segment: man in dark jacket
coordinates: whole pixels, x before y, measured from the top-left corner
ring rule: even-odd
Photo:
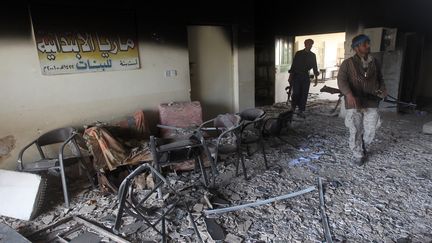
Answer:
[[[370,50],[370,40],[368,36],[362,34],[353,38],[351,46],[356,53],[354,56],[347,59],[342,63],[338,73],[337,79],[339,88],[345,98],[345,105],[346,109],[345,124],[350,130],[349,146],[353,153],[354,164],[363,165],[366,159],[366,150],[365,146],[371,143],[375,135],[376,129],[378,129],[381,123],[377,108],[379,104],[380,98],[384,98],[387,94],[381,71],[381,67],[377,60],[369,54]]]
[[[317,80],[319,73],[317,67],[316,57],[314,53],[310,51],[314,42],[311,38],[304,41],[305,49],[297,51],[294,57],[293,62],[289,71],[289,77],[288,81],[293,91],[292,96],[292,100],[291,104],[293,113],[298,105],[299,111],[298,115],[304,117],[303,113],[305,110],[308,95],[310,86],[310,82],[309,73],[310,69],[313,69],[315,76],[315,87],[317,84]]]

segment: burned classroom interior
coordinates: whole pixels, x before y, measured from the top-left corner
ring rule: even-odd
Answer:
[[[5,2],[0,11],[0,85],[0,242],[357,242],[432,242],[432,2],[426,0],[294,1],[135,1],[120,2],[88,1],[17,0]],[[368,90],[370,84],[373,88],[361,98],[355,90]],[[361,102],[373,100],[375,106]]]

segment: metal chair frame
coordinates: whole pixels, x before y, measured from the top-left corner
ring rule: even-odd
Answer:
[[[162,242],[167,242],[165,219],[166,215],[173,211],[179,204],[181,199],[175,190],[170,185],[168,181],[154,168],[148,164],[142,164],[132,172],[124,179],[119,188],[118,195],[119,205],[115,223],[112,231],[116,234],[120,233],[121,222],[124,212],[144,222],[148,227],[147,229],[151,228],[160,235],[162,236]],[[161,215],[152,221],[146,217],[146,209],[143,205],[150,197],[152,195],[162,188],[165,185],[169,189],[171,194],[174,199],[169,205],[165,205]],[[133,179],[144,172],[150,172],[158,182],[150,191],[146,193],[142,199],[137,199],[136,197],[134,188],[132,184]],[[202,242],[202,240],[188,205],[186,205],[190,220],[193,225],[196,234],[199,241]],[[160,230],[156,227],[161,223],[161,228]]]
[[[265,151],[265,146],[263,138],[264,119],[266,118],[266,114],[263,110],[255,108],[251,108],[243,111],[239,114],[242,119],[243,123],[241,130],[241,134],[242,138],[241,140],[243,145],[246,145],[246,150],[249,157],[254,153],[251,153],[249,144],[255,144],[260,145],[263,156],[266,169],[269,169]],[[248,138],[245,134],[246,130],[252,131],[256,137],[250,140]]]
[[[286,111],[281,113],[276,117],[272,117],[268,118],[264,121],[262,133],[263,137],[274,136],[281,140],[282,141],[288,143],[285,139],[281,138],[280,134],[282,130],[283,129],[289,126],[288,124],[292,122],[293,111]],[[269,123],[270,127],[268,128],[267,129]]]
[[[17,168],[19,171],[32,172],[38,172],[52,170],[56,170],[60,171],[63,193],[66,207],[70,207],[69,193],[68,193],[66,176],[65,171],[65,167],[78,163],[80,167],[84,170],[89,180],[93,187],[95,186],[90,174],[89,169],[86,165],[84,157],[77,143],[77,138],[81,137],[74,128],[70,127],[65,128],[61,128],[50,131],[44,134],[24,147],[19,153],[17,162],[18,162]],[[23,158],[25,151],[33,145],[36,146],[41,158],[36,161],[24,163]],[[49,145],[62,143],[58,151],[58,157],[54,158],[48,158],[44,152],[42,147]],[[70,144],[72,152],[78,154],[66,158],[64,153],[66,145]]]
[[[199,130],[201,140],[204,145],[207,152],[213,159],[214,166],[213,169],[213,185],[215,177],[218,173],[216,166],[218,159],[218,155],[220,154],[237,153],[236,170],[236,175],[238,175],[238,167],[241,161],[244,176],[247,180],[247,173],[241,149],[241,129],[243,125],[241,121],[236,125],[230,128],[222,125],[215,125],[216,118],[204,122],[200,125]],[[232,144],[234,149],[225,151],[221,148],[223,148],[222,140],[229,136],[233,136],[235,139],[235,144]],[[205,135],[212,131],[218,134],[215,142],[211,143],[209,139],[205,139]],[[214,156],[211,156],[211,153],[208,147],[212,144],[215,146],[215,152]],[[214,125],[211,127],[207,127],[211,124]]]
[[[150,147],[152,152],[153,158],[153,165],[158,172],[161,173],[161,167],[169,165],[186,161],[186,160],[195,159],[195,167],[199,166],[203,179],[204,184],[207,188],[209,185],[208,178],[205,169],[201,155],[201,152],[205,150],[205,149],[200,139],[192,135],[191,137],[183,139],[176,141],[172,141],[169,139],[158,138],[154,136],[150,136]],[[161,162],[161,160],[165,155],[165,160]]]

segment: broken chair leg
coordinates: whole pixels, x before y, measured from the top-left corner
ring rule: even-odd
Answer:
[[[150,227],[161,236],[163,241],[166,240],[165,223],[165,218],[167,214],[173,210],[175,206],[178,202],[178,200],[172,205],[164,205],[162,208],[163,211],[159,217],[152,222],[146,218],[145,207],[143,205],[150,196],[155,193],[164,185],[168,186],[171,192],[174,196],[176,193],[173,188],[170,187],[166,179],[154,168],[147,164],[143,164],[136,169],[126,177],[120,185],[118,194],[119,204],[118,212],[113,230],[117,234],[120,232],[121,222],[124,212],[142,221]],[[144,195],[143,199],[139,200],[136,197],[135,192],[131,183],[134,178],[145,172],[151,172],[156,178],[157,183],[153,189],[149,192]],[[160,222],[162,230],[157,229],[156,227]]]
[[[120,186],[118,195],[119,203],[118,212],[113,230],[117,234],[121,233],[120,232],[121,223],[124,212],[144,222],[148,226],[148,229],[152,229],[162,237],[162,242],[168,242],[168,236],[166,230],[166,216],[174,210],[178,206],[184,204],[180,204],[181,198],[164,177],[154,168],[147,164],[143,164],[136,169],[124,179]],[[168,203],[166,203],[159,209],[163,209],[156,218],[149,218],[146,212],[147,209],[145,204],[151,195],[155,195],[162,186],[168,187],[171,196],[173,200]],[[135,190],[132,185],[131,182],[135,177],[146,172],[151,172],[156,178],[157,183],[152,190],[150,190],[144,194],[142,198],[137,196],[141,194]],[[189,214],[189,218],[193,226],[199,242],[203,241],[196,226],[193,218],[190,212],[188,205],[185,205]],[[160,223],[160,231],[157,227]]]

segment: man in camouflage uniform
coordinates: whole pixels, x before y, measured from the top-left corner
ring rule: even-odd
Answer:
[[[347,110],[345,120],[345,124],[349,129],[350,133],[349,142],[349,146],[353,153],[353,162],[359,166],[364,164],[366,160],[366,150],[365,146],[371,143],[377,130],[381,124],[378,112],[378,107],[380,99],[384,98],[387,94],[381,71],[381,67],[377,60],[369,54],[370,50],[370,40],[368,36],[362,34],[353,38],[351,46],[356,53],[354,56],[347,59],[342,63],[337,78],[339,88],[345,98],[345,106]]]

